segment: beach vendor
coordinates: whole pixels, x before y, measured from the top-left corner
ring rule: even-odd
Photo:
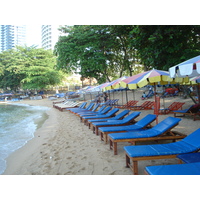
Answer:
[[[108,96],[106,92],[104,92],[104,101],[105,103],[108,99]]]

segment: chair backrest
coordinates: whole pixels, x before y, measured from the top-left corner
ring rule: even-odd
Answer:
[[[141,127],[145,127],[151,123],[156,119],[156,115],[152,114],[149,114],[147,115],[143,118],[134,124]]]
[[[200,147],[200,128],[198,129],[186,137],[182,140],[180,141],[185,142],[197,148],[198,150]]]
[[[80,108],[84,108],[86,106],[87,102],[83,102],[79,107]]]
[[[144,108],[145,109],[152,109],[154,105],[154,102],[153,101],[149,101],[151,102],[147,102],[149,103],[145,105]]]
[[[200,106],[200,104],[194,104],[196,105],[191,106],[188,112],[195,113],[199,112]]]
[[[111,110],[112,108],[113,107],[109,106],[107,107],[103,110],[99,113],[101,114],[104,114]]]
[[[122,118],[127,115],[130,111],[131,110],[125,110],[115,116],[116,117],[112,118],[117,120]]]
[[[90,103],[86,109],[89,110],[91,110],[94,105],[94,103]]]
[[[136,111],[132,113],[123,119],[123,123],[124,121],[125,123],[129,122],[139,116],[141,112],[138,112]]]
[[[135,100],[130,100],[128,103],[129,108],[130,107],[133,106],[139,102]]]
[[[103,106],[96,112],[100,114],[101,114],[101,113],[106,107],[107,106]]]
[[[115,105],[119,100],[120,99],[113,99],[110,105]]]
[[[161,133],[163,133],[171,129],[177,125],[178,125],[178,123],[182,120],[179,118],[172,117],[168,117],[166,118],[162,121],[153,127],[152,128],[151,130],[155,130]]]
[[[115,108],[111,110],[105,115],[107,116],[111,116],[115,114],[115,113],[119,111],[119,108]]]
[[[140,106],[140,107],[144,107],[149,104],[150,104],[151,101],[147,101],[143,102]]]
[[[100,105],[101,104],[97,103],[92,110],[92,111],[96,111],[97,109]]]

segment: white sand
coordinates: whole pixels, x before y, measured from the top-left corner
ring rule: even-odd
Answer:
[[[52,101],[46,99],[41,100],[29,100],[21,101],[21,103],[26,103],[30,105],[37,105],[46,106],[52,108],[46,113],[50,116],[44,123],[35,133],[35,137],[24,146],[8,157],[7,162],[7,168],[4,173],[6,175],[31,175],[35,174],[40,175],[131,175],[132,171],[128,168],[125,167],[125,155],[123,150],[123,146],[131,145],[128,143],[123,143],[118,145],[118,155],[113,156],[113,151],[109,150],[109,145],[104,144],[104,142],[100,141],[100,137],[93,134],[91,130],[80,122],[80,118],[69,112],[62,112],[52,107]],[[199,127],[199,121],[195,121],[190,117],[184,117],[175,129],[173,129],[185,134],[190,134]],[[172,159],[168,160],[144,161],[139,162],[139,174],[144,174],[144,167],[147,165],[164,164],[177,163],[177,159]],[[192,99],[182,99],[182,97],[169,97],[164,100],[166,107],[175,101],[185,102],[183,109],[193,104]],[[139,100],[138,105],[144,102],[140,99],[142,91],[137,91],[134,96],[135,100]],[[146,111],[142,111],[140,115],[137,119],[140,119],[149,113],[153,113],[153,109]],[[160,121],[168,116],[173,116],[173,114],[169,114],[167,115],[159,115],[159,121]],[[119,103],[122,103],[121,97],[121,92],[117,93],[113,98],[120,98]],[[133,99],[133,96],[132,92],[128,92],[129,100]],[[161,100],[161,106],[163,106],[163,100]],[[123,103],[125,103],[125,92],[124,97]],[[149,100],[154,100],[153,98]]]

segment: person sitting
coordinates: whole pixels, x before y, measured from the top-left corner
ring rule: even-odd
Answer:
[[[146,93],[144,91],[141,98],[143,101],[146,97]]]

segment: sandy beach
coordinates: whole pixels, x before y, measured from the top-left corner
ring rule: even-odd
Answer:
[[[44,124],[35,131],[35,136],[32,140],[28,141],[26,145],[19,149],[7,158],[7,167],[3,175],[132,175],[132,171],[128,168],[125,167],[125,155],[122,147],[130,145],[129,143],[121,143],[118,147],[118,155],[113,156],[113,151],[110,150],[108,144],[104,144],[104,142],[100,141],[100,137],[95,135],[90,129],[82,123],[80,123],[80,118],[67,111],[62,112],[54,108],[51,100],[45,99],[40,100],[24,100],[20,102],[24,104],[46,106],[50,108],[47,112],[49,118],[43,123]],[[199,128],[199,121],[195,121],[190,117],[182,117],[179,125],[173,129],[188,135]],[[168,107],[173,101],[185,102],[183,109],[194,104],[190,98],[184,99],[179,96],[176,97],[168,97],[163,100],[161,98],[161,107]],[[146,165],[167,164],[171,164],[179,162],[175,159],[166,160],[140,161],[139,163],[139,174],[144,174],[144,169]],[[138,90],[135,94],[134,98],[139,101],[138,106],[142,103],[141,97],[142,91]],[[140,119],[149,113],[153,113],[153,110],[147,110],[141,112],[140,116],[136,120]],[[165,115],[159,115],[159,121],[169,116],[173,116],[173,114],[169,114]],[[122,103],[121,93],[117,93],[114,97],[120,99],[119,103]],[[133,99],[132,92],[128,93],[129,100]],[[154,100],[152,97],[150,100]]]

